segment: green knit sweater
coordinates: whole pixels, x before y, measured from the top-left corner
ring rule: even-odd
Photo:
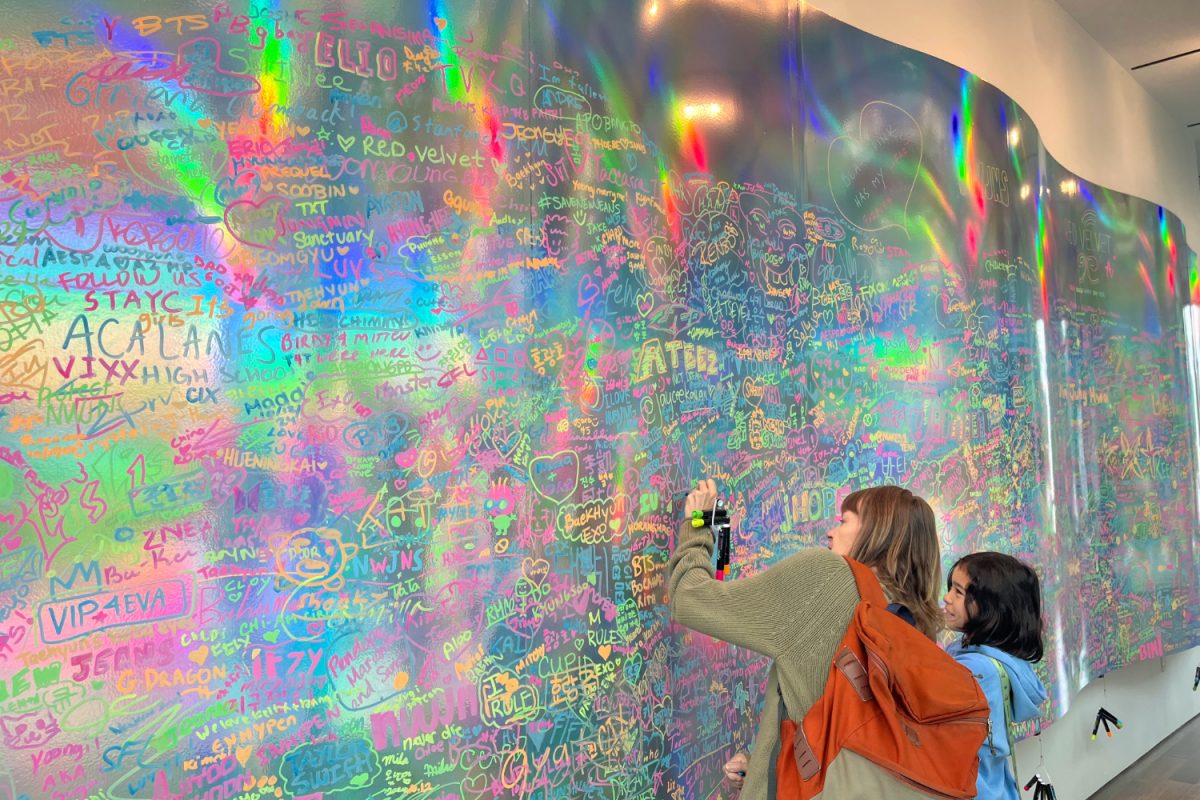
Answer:
[[[790,718],[800,720],[823,693],[835,651],[849,624],[859,597],[851,570],[843,558],[826,549],[808,549],[785,558],[759,574],[731,581],[715,581],[712,563],[713,537],[710,528],[695,529],[686,520],[680,527],[678,543],[670,563],[669,586],[673,619],[690,628],[772,658],[764,705],[741,797],[745,800],[768,800],[768,774],[775,769],[770,756],[776,749],[780,720],[777,686],[781,688]],[[877,800],[920,796],[852,753],[837,758],[827,774],[823,798],[835,799],[872,797]]]

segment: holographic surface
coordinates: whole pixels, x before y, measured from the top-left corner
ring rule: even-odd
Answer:
[[[947,562],[978,548],[1009,551],[1037,565],[1046,592],[1048,721],[1099,673],[1196,645],[1198,265],[1174,214],[1062,170],[1016,103],[964,70],[852,29],[796,2],[631,2],[151,4],[131,1],[41,8],[5,3],[0,68],[0,798],[688,798],[713,796],[730,753],[750,746],[767,672],[763,659],[670,624],[664,586],[680,492],[703,476],[727,488],[734,515],[733,581],[803,547],[821,544],[846,492],[884,482],[901,483],[932,500]]]

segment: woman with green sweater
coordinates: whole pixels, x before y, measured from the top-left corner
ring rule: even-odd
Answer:
[[[761,573],[733,581],[716,581],[712,564],[713,538],[711,529],[691,527],[692,511],[712,509],[717,498],[715,481],[705,479],[688,495],[676,549],[670,563],[669,588],[673,619],[687,627],[772,658],[766,696],[753,751],[747,765],[742,795],[747,800],[775,800],[774,779],[782,701],[790,718],[800,720],[823,693],[836,648],[845,633],[859,599],[854,577],[843,556],[848,556],[872,568],[889,602],[929,638],[934,638],[943,621],[939,605],[941,570],[935,517],[927,501],[898,486],[881,486],[850,493],[842,503],[839,524],[828,533],[829,549],[808,548],[783,559]],[[843,751],[827,769],[823,796],[832,800],[917,798],[924,796],[851,751]]]

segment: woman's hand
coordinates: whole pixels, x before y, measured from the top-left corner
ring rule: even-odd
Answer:
[[[723,767],[726,779],[735,790],[740,791],[744,782],[744,778],[748,768],[749,753],[745,751],[741,751],[731,758]]]
[[[717,499],[717,488],[714,480],[708,479],[699,481],[696,486],[686,497],[684,510],[686,516],[690,518],[693,511],[699,510],[704,511],[712,511]]]

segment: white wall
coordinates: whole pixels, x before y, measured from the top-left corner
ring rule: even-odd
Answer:
[[[962,66],[1007,93],[1028,112],[1049,152],[1066,168],[1093,182],[1164,205],[1179,216],[1190,233],[1190,244],[1200,250],[1200,188],[1197,181],[1197,149],[1184,124],[1174,119],[1057,4],[1048,0],[818,0],[810,5],[868,32]],[[1129,666],[1089,685],[1073,699],[1070,711],[1041,735],[1018,745],[1019,782],[1024,783],[1037,767],[1042,752],[1058,796],[1066,800],[1087,798],[1171,733],[1200,712],[1200,692],[1192,692],[1193,673],[1200,662],[1200,647],[1186,652]],[[1103,704],[1126,724],[1112,739],[1089,737],[1096,710]]]

